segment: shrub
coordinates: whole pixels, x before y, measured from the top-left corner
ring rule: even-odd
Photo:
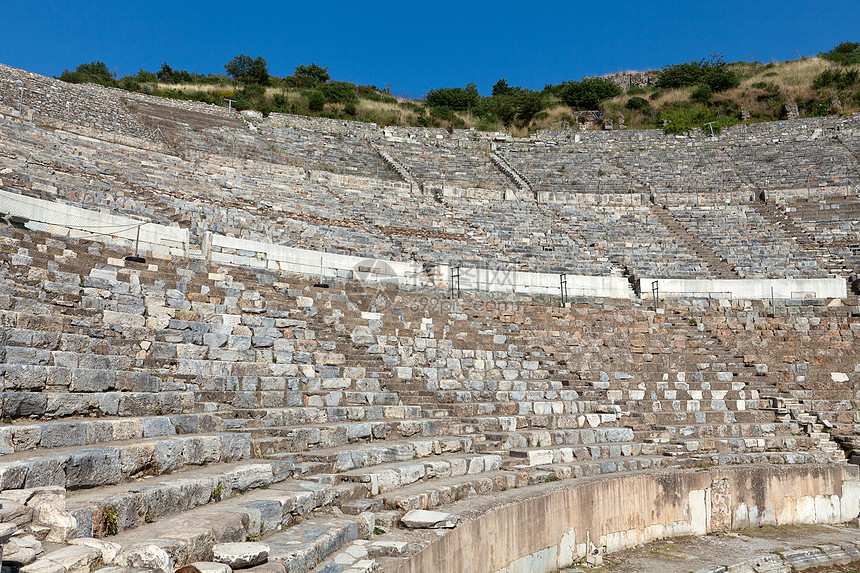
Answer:
[[[625,105],[626,109],[635,110],[643,108],[649,105],[649,102],[643,98],[636,96],[638,97],[633,97],[628,100]]]
[[[125,90],[135,92],[140,91],[141,85],[138,79],[134,76],[126,75],[118,82],[118,87]]]
[[[728,68],[721,55],[715,54],[708,59],[666,66],[662,68],[657,86],[663,88],[675,88],[707,84],[714,92],[720,92],[739,85],[740,79],[736,73]]]
[[[558,95],[566,104],[575,109],[597,109],[602,100],[619,95],[621,91],[620,87],[613,83],[603,78],[586,78],[578,82],[568,81],[563,83],[558,90]]]
[[[344,113],[350,116],[355,116],[357,112],[357,108],[355,103],[353,102],[349,102],[344,105]]]
[[[116,82],[114,80],[111,73],[106,65],[100,61],[94,61],[92,62],[78,65],[73,73],[68,70],[64,70],[59,79],[70,83],[93,83],[105,86],[114,86]]]
[[[713,91],[709,85],[703,83],[699,85],[695,88],[691,94],[691,100],[699,102],[706,102],[710,100],[713,95]]]
[[[860,64],[860,43],[850,42],[843,42],[828,52],[821,54],[821,57],[838,64],[845,65]]]
[[[701,127],[710,122],[717,122],[713,127],[716,133],[721,126],[734,122],[726,116],[719,116],[717,110],[697,104],[681,102],[677,104],[665,106],[656,117],[659,126],[663,127],[665,134],[684,134],[697,127]],[[668,124],[663,126],[663,120],[668,120]],[[710,129],[706,129],[709,134]]]
[[[813,87],[817,89],[831,86],[841,89],[846,89],[860,82],[860,72],[856,69],[843,70],[839,69],[830,69],[823,71],[814,78],[813,83]]]
[[[312,111],[319,112],[323,110],[325,102],[325,97],[321,91],[315,89],[308,97],[308,108]]]
[[[319,91],[323,94],[327,103],[354,103],[358,101],[358,97],[355,85],[349,82],[336,81],[323,84],[319,87]]]
[[[453,111],[450,107],[444,106],[440,106],[431,108],[430,114],[433,119],[438,119],[447,120],[453,118]]]
[[[143,70],[144,69],[140,69],[136,76],[138,80],[141,84],[148,83],[157,83],[157,76],[155,73]]]
[[[462,111],[476,107],[480,99],[476,84],[470,83],[464,88],[441,88],[428,91],[425,98],[428,105],[433,108],[440,107],[447,107],[454,110]]]
[[[272,102],[274,106],[277,110],[283,110],[288,109],[289,103],[288,99],[285,94],[281,93],[275,93],[272,98]]]
[[[294,77],[298,79],[302,86],[308,86],[312,87],[322,83],[328,82],[330,78],[328,71],[328,67],[324,68],[314,63],[313,62],[310,66],[302,65],[296,67]]]

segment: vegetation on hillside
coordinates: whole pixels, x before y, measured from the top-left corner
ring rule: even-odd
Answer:
[[[142,70],[117,80],[101,60],[77,66],[74,71],[64,70],[59,79],[74,83],[92,83],[176,99],[227,105],[228,98],[237,110],[256,109],[265,115],[276,112],[373,122],[380,124],[457,128],[474,127],[481,130],[505,130],[521,136],[538,129],[570,127],[587,120],[580,112],[600,109],[602,121],[606,121],[629,128],[662,128],[668,133],[682,134],[700,128],[717,132],[724,126],[745,121],[771,121],[786,117],[786,103],[796,102],[801,118],[860,110],[860,43],[844,42],[817,57],[785,62],[727,62],[717,53],[705,59],[664,66],[661,70],[643,73],[653,80],[648,86],[631,88],[625,92],[607,78],[585,78],[578,81],[570,80],[538,90],[509,85],[506,79],[499,79],[492,87],[490,95],[482,97],[476,84],[430,89],[422,100],[394,97],[389,89],[332,80],[327,68],[314,63],[297,66],[292,75],[281,77],[270,75],[266,59],[239,54],[224,65],[224,74],[203,74],[173,68],[165,62],[157,72]]]

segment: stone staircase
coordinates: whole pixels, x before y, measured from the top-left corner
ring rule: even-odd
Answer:
[[[737,272],[728,261],[722,258],[705,244],[672,215],[671,211],[655,205],[651,207],[651,211],[660,222],[672,233],[681,240],[682,244],[698,256],[715,278],[722,279],[735,279],[740,278]]]
[[[510,164],[501,156],[496,153],[491,153],[489,157],[492,162],[507,178],[511,180],[518,189],[527,193],[528,197],[534,195],[534,192],[530,183]]]
[[[852,277],[857,276],[857,271],[841,257],[825,248],[817,243],[814,236],[797,226],[786,213],[771,203],[760,202],[755,205],[757,212],[772,223],[781,227],[791,235],[803,249],[810,251],[818,260],[820,265],[835,276],[846,277],[849,283],[848,288],[850,293]]]
[[[413,186],[420,188],[420,186],[410,172],[403,164],[396,160],[385,150],[368,139],[367,143],[380,158],[390,167],[395,171],[402,180],[410,185],[410,189]]]

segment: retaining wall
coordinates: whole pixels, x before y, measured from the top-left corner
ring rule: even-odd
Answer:
[[[188,255],[189,231],[185,229],[156,224],[141,220],[89,210],[62,203],[45,200],[0,190],[0,214],[9,214],[27,218],[31,220],[26,226],[31,229],[66,236],[98,240],[133,248],[138,240],[140,253],[146,253],[183,256]]]
[[[832,464],[825,466],[802,466],[730,468],[629,476],[586,483],[532,498],[504,507],[463,524],[429,545],[399,567],[398,573],[430,573],[440,571],[456,571],[464,573],[549,573],[591,555],[618,551],[667,537],[704,534],[758,526],[801,524],[835,524],[855,518],[860,508],[860,483],[857,466]]]
[[[845,279],[839,278],[789,279],[719,279],[709,280],[640,278],[639,283],[640,291],[644,297],[651,291],[653,283],[657,283],[660,297],[683,297],[741,299],[745,300],[762,299],[831,298],[845,298],[847,294],[847,285]]]

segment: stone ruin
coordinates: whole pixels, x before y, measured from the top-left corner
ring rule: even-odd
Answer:
[[[858,266],[860,126],[856,115],[732,127],[717,136],[673,137],[658,131],[551,131],[522,140],[467,130],[381,129],[372,125],[288,116],[240,119],[219,108],[60,82],[4,66],[0,68],[0,411],[0,536],[3,564],[12,573],[165,572],[193,563],[202,572],[555,571],[576,563],[599,565],[603,555],[658,539],[771,525],[846,523],[860,514],[858,422],[860,308],[854,287]],[[858,546],[845,542],[784,553],[778,566],[795,569],[856,561]],[[166,140],[145,139],[158,124]],[[22,86],[24,114],[15,106]]]

